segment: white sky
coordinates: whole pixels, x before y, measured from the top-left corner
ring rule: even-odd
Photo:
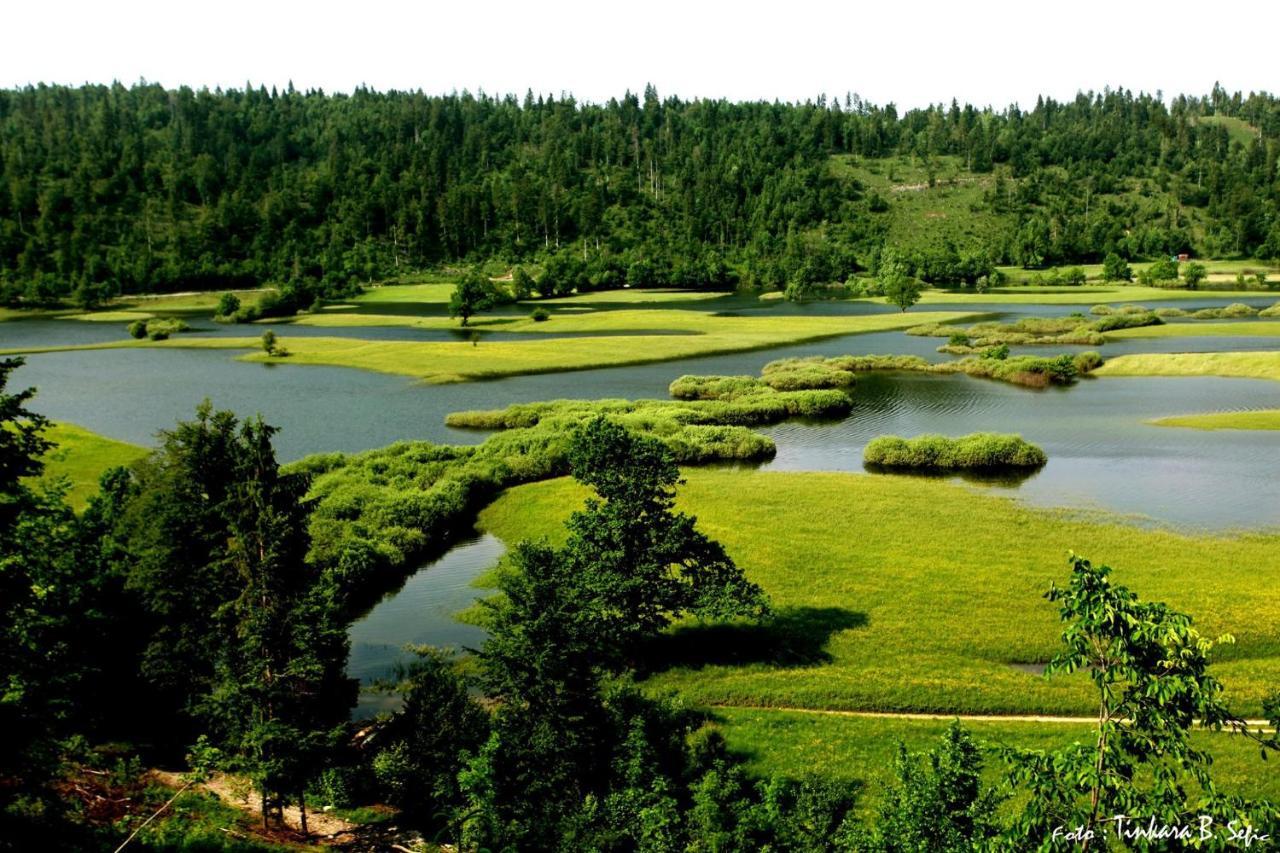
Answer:
[[[1066,2],[815,2],[808,0],[713,2],[655,0],[625,4],[560,0],[516,2],[325,2],[146,0],[12,0],[0,16],[0,86],[147,80],[173,85],[242,87],[247,83],[347,91],[358,85],[440,93],[465,89],[495,93],[573,93],[581,100],[602,101],[653,82],[662,96],[797,100],[852,91],[873,102],[910,107],[952,99],[1001,108],[1014,101],[1030,107],[1041,92],[1062,99],[1107,85],[1151,92],[1203,94],[1218,80],[1228,89],[1280,91],[1280,65],[1274,55],[1280,17],[1280,4],[1273,1],[1073,0]]]

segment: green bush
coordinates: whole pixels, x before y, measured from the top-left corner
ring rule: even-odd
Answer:
[[[1091,372],[1102,364],[1103,360],[1100,354],[1095,351],[1085,351],[1074,356],[1073,361],[1074,366],[1078,374],[1083,375],[1087,374]]]
[[[128,332],[134,339],[141,339],[147,337],[147,321],[142,319],[131,322],[128,326]]]
[[[929,471],[1025,469],[1042,467],[1047,461],[1047,457],[1039,447],[1026,441],[1019,436],[988,433],[976,433],[957,438],[929,434],[910,439],[893,436],[881,436],[868,443],[864,451],[864,464],[873,468],[908,469]]]
[[[1259,317],[1280,317],[1280,301],[1271,306],[1260,310],[1258,314]]]
[[[550,313],[546,308],[540,307],[536,307],[530,314],[531,319],[536,322],[546,322],[550,317]]]

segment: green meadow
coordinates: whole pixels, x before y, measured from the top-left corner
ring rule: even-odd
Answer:
[[[1046,680],[1018,665],[1046,663],[1059,648],[1057,611],[1042,597],[1052,582],[1065,582],[1069,550],[1114,566],[1116,581],[1195,616],[1203,634],[1233,633],[1237,642],[1216,652],[1216,669],[1239,713],[1257,714],[1262,696],[1280,680],[1280,605],[1257,594],[1259,580],[1280,572],[1280,533],[1200,535],[1145,524],[1112,514],[1036,508],[968,486],[907,476],[690,469],[679,501],[771,597],[778,616],[771,624],[723,626],[683,624],[655,652],[654,689],[674,689],[695,703],[714,705],[986,714],[1088,714],[1096,700],[1083,676]],[[563,478],[511,489],[481,514],[480,525],[510,544],[523,539],[560,536],[563,518],[581,505],[585,490]]]
[[[81,509],[98,489],[98,480],[102,472],[112,467],[126,465],[141,458],[148,452],[145,448],[105,437],[71,423],[53,423],[44,436],[57,445],[44,456],[46,481],[65,478],[69,487],[68,499],[74,508]]]
[[[1265,410],[1192,414],[1167,417],[1154,420],[1150,422],[1159,426],[1189,428],[1205,430],[1280,430],[1280,409]]]
[[[750,768],[762,774],[776,773],[799,779],[810,773],[845,781],[859,790],[858,809],[865,814],[873,813],[879,802],[885,784],[894,781],[892,768],[898,742],[915,752],[934,748],[949,724],[945,719],[878,718],[780,710],[732,708],[714,708],[712,717],[733,750],[747,758]],[[1214,779],[1222,790],[1243,796],[1276,798],[1280,793],[1280,775],[1260,759],[1257,748],[1244,738],[1226,733],[1199,732],[1193,736],[1197,746],[1209,750],[1214,758]],[[1001,765],[994,751],[1002,747],[1045,750],[1054,749],[1075,742],[1092,743],[1092,728],[1083,724],[1048,724],[1032,721],[965,721],[964,725],[987,752],[984,775],[990,784],[999,783]]]
[[[1280,352],[1213,352],[1209,353],[1165,353],[1124,355],[1109,359],[1093,372],[1095,376],[1212,376],[1280,380]]]

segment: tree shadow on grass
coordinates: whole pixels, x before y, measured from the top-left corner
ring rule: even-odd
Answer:
[[[837,607],[786,607],[778,610],[769,618],[760,622],[748,622],[683,625],[659,636],[642,652],[640,670],[643,676],[679,667],[697,669],[707,666],[729,666],[761,663],[776,666],[809,666],[830,662],[832,658],[826,648],[832,635],[839,631],[864,627],[867,623],[866,614]]]

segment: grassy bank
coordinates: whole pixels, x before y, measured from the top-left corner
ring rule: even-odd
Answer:
[[[809,773],[846,781],[863,791],[857,807],[865,814],[874,811],[885,784],[891,781],[896,744],[903,741],[912,752],[935,748],[949,722],[938,720],[866,718],[784,711],[725,708],[715,710],[716,719],[731,748],[748,758],[750,770],[763,774],[778,774],[798,779]],[[1223,791],[1253,797],[1280,798],[1280,776],[1260,760],[1257,749],[1244,739],[1223,733],[1201,732],[1193,736],[1197,746],[1208,750],[1214,757],[1213,776]],[[982,746],[1054,749],[1076,741],[1091,742],[1089,727],[1083,725],[969,721],[964,724]],[[988,783],[997,783],[999,766],[995,757],[987,758],[985,773]]]
[[[771,596],[779,618],[769,626],[683,626],[656,652],[660,671],[653,682],[704,704],[985,713],[1088,713],[1092,704],[1084,678],[1045,679],[1013,666],[1046,661],[1059,649],[1057,612],[1042,597],[1051,581],[1065,581],[1069,548],[1116,567],[1116,581],[1194,615],[1206,636],[1231,631],[1238,643],[1222,650],[1215,668],[1240,712],[1256,714],[1263,694],[1280,682],[1280,605],[1258,596],[1258,584],[1280,572],[1280,534],[1213,536],[1135,527],[1116,515],[1044,510],[954,484],[914,477],[689,469],[680,501]],[[586,495],[583,489],[564,479],[510,490],[480,514],[481,525],[510,543],[526,538],[562,536],[561,523]]]
[[[1272,337],[1280,336],[1280,321],[1245,321],[1235,322],[1195,322],[1173,323],[1115,330],[1106,332],[1106,339],[1133,339],[1164,338],[1188,336],[1212,336]]]
[[[1159,426],[1191,428],[1205,430],[1280,430],[1280,409],[1267,410],[1211,413],[1174,416],[1157,419],[1149,422]]]
[[[1212,376],[1280,380],[1280,352],[1216,352],[1212,353],[1173,353],[1124,355],[1109,359],[1093,372],[1097,376]]]
[[[55,423],[44,435],[57,445],[44,458],[46,479],[67,477],[70,487],[67,500],[78,510],[83,508],[89,499],[97,490],[99,477],[108,468],[128,464],[146,455],[149,451],[145,448],[105,437],[71,423]]]

